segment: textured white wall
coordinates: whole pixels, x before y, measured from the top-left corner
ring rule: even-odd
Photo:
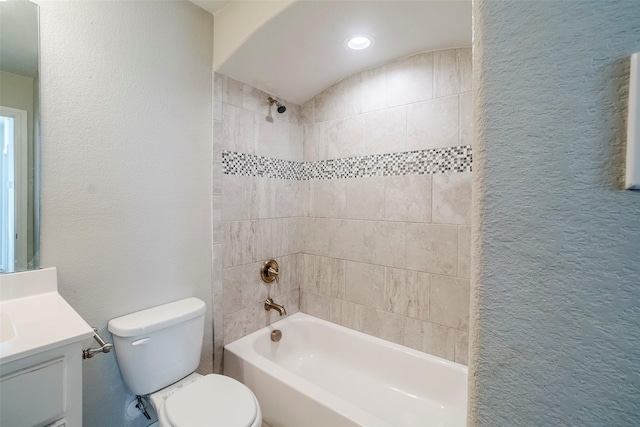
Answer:
[[[620,190],[624,150],[629,54],[640,49],[640,5],[635,1],[504,2],[474,1],[474,65],[475,125],[478,148],[474,152],[474,249],[471,328],[470,397],[470,425],[479,426],[627,426],[640,425],[640,193]]]
[[[188,2],[106,2],[45,2],[41,4],[42,163],[42,266],[58,266],[61,295],[108,340],[107,321],[117,316],[189,296],[197,296],[208,302],[208,319],[201,371],[212,370],[211,285],[211,156],[212,15]],[[137,426],[150,424],[143,418],[126,419],[125,410],[130,398],[123,385],[113,352],[84,362],[84,426]]]

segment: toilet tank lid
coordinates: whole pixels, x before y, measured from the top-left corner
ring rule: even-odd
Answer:
[[[133,337],[148,334],[186,321],[195,318],[204,314],[206,310],[206,304],[200,299],[192,297],[140,311],[113,319],[108,322],[108,329],[113,335],[121,337]]]

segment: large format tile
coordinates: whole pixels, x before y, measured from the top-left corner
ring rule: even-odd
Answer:
[[[213,106],[212,110],[213,120],[222,120],[223,102],[223,76],[217,73],[213,73],[213,94],[212,98]]]
[[[434,52],[434,96],[439,97],[457,94],[462,92],[462,86],[460,66],[460,49],[451,49]]]
[[[469,279],[434,275],[431,281],[430,308],[430,321],[442,325],[453,328],[464,330],[468,330],[469,316],[470,290]]]
[[[368,112],[383,109],[386,105],[386,75],[384,65],[373,69],[366,70],[361,73],[361,86],[362,90],[361,94],[362,98],[362,112]]]
[[[365,114],[365,149],[367,154],[381,154],[406,151],[407,143],[407,106],[401,106],[382,110],[370,112]]]
[[[365,120],[363,115],[358,115],[331,121],[326,123],[325,135],[326,139],[325,144],[327,148],[327,159],[334,159],[348,157],[361,156],[366,154],[365,149]]]
[[[409,347],[449,360],[453,361],[455,356],[455,329],[450,328],[416,319],[407,317],[405,321],[404,340],[403,344]]]
[[[362,221],[362,248],[359,260],[376,264],[387,266],[404,268],[406,263],[405,251],[405,247],[407,235],[405,223],[399,222],[369,221]]]
[[[303,271],[302,287],[306,291],[343,299],[345,298],[345,261],[339,259],[303,254],[304,263],[302,267]]]
[[[346,190],[346,217],[353,219],[383,220],[385,215],[385,177],[365,177],[363,178],[356,178],[343,180]]]
[[[459,142],[459,138],[458,127],[459,123],[458,96],[454,95],[413,104],[408,106],[407,115],[407,150],[420,150],[443,147],[457,146]]]
[[[473,117],[472,92],[466,92],[461,94],[460,95],[460,112],[459,133],[460,131],[459,140],[459,145],[464,146],[473,146]]]
[[[223,268],[251,263],[257,261],[257,241],[258,229],[256,221],[228,221],[223,223],[223,243],[224,247],[223,262]]]
[[[395,343],[402,344],[404,340],[405,317],[391,313],[366,307],[363,307],[363,332]]]
[[[346,180],[334,179],[329,180],[315,180],[311,182],[312,194],[313,194],[312,211],[312,216],[328,218],[345,218],[347,209]]]
[[[433,205],[432,219],[433,223],[448,224],[470,224],[471,220],[471,172],[458,172],[454,173],[433,174],[432,195],[432,207]]]
[[[223,114],[223,136],[225,149],[229,151],[239,152],[251,154],[256,154],[256,148],[258,131],[255,113],[248,110],[229,104],[224,107]]]
[[[223,299],[222,304],[223,311],[225,315],[233,313],[265,300],[268,295],[268,285],[261,281],[259,274],[259,268],[262,263],[254,263],[223,269],[223,290],[222,295]]]
[[[385,268],[381,266],[347,261],[346,264],[346,281],[345,285],[346,291],[346,300],[361,305],[368,307],[382,309],[386,307],[385,280]]]
[[[289,222],[287,218],[278,218],[274,219],[265,219],[257,221],[258,234],[257,259],[264,260],[270,259],[290,254]]]
[[[458,231],[458,276],[468,278],[470,277],[471,253],[471,226],[459,226]]]
[[[430,274],[403,269],[385,268],[385,288],[386,310],[398,314],[414,318],[425,320],[429,320]]]
[[[289,123],[278,120],[271,122],[264,120],[259,120],[259,133],[257,154],[267,157],[275,159],[293,160],[292,155],[288,152],[289,144]]]
[[[222,99],[224,103],[230,104],[238,107],[242,107],[243,89],[243,83],[223,75],[223,90]]]
[[[469,335],[467,331],[456,330],[455,349],[455,362],[460,363],[466,365],[468,364],[468,355],[469,339]]]
[[[415,55],[392,62],[385,65],[386,75],[386,106],[389,107],[408,104],[433,98],[433,54],[429,52]]]
[[[431,222],[431,197],[432,175],[418,175],[390,176],[385,178],[385,219],[389,221]]]
[[[423,224],[415,223],[407,223],[407,235],[412,237],[407,239],[406,250],[406,265],[408,269],[440,274],[453,275],[457,275],[457,247],[457,226]]]
[[[314,105],[315,123],[338,119],[344,117],[346,114],[346,97],[345,84],[342,82],[338,82],[314,97]]]

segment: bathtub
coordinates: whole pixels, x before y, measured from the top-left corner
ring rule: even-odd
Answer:
[[[467,370],[465,366],[330,323],[302,313],[297,313],[225,346],[224,373],[246,384],[255,393],[262,408],[263,420],[273,427],[331,427],[354,426],[379,427],[453,427],[466,426]],[[270,335],[274,329],[281,329],[282,335],[281,342],[271,342]]]

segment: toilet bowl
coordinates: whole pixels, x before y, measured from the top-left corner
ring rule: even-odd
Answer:
[[[144,396],[150,401],[158,416],[157,427],[261,427],[262,415],[258,401],[250,389],[233,378],[215,374],[201,375],[194,372],[199,363],[203,337],[205,303],[193,297],[182,300],[130,314],[111,320],[107,326],[113,337],[116,355],[123,380],[128,389],[138,396]]]
[[[149,398],[158,416],[158,427],[190,427],[194,426],[221,427],[235,426],[250,427],[260,427],[262,422],[262,414],[255,395],[246,386],[232,378],[221,375],[210,374],[204,376],[194,373],[175,384],[150,395]]]

